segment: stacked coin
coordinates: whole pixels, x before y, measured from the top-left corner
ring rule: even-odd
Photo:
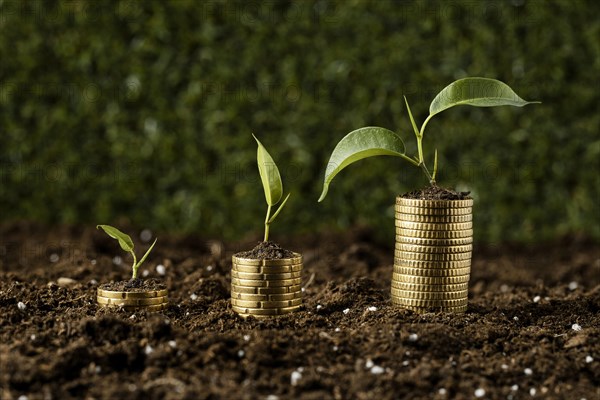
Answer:
[[[396,241],[391,293],[392,302],[405,308],[418,312],[438,311],[451,312],[463,312],[467,309],[472,247],[472,199],[462,200],[430,200],[408,199],[397,197],[395,208]]]
[[[241,258],[234,255],[232,259],[231,286],[231,299],[232,309],[243,316],[253,315],[259,317],[276,316],[290,313],[298,310],[302,305],[301,275],[303,266],[302,261],[302,256],[295,252],[292,258],[266,260]]]
[[[129,292],[104,290],[99,288],[97,291],[97,303],[103,307],[108,307],[112,306],[119,307],[129,311],[141,310],[150,311],[158,311],[166,309],[168,304],[168,289],[142,292]]]

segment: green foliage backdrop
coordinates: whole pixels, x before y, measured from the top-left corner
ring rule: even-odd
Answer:
[[[325,202],[317,204],[326,162],[333,147],[346,133],[361,126],[377,125],[400,132],[412,151],[415,145],[402,97],[406,95],[420,125],[435,94],[451,81],[468,75],[502,79],[526,100],[541,100],[543,104],[519,108],[477,109],[463,106],[443,113],[430,122],[424,144],[432,156],[434,142],[440,153],[440,184],[472,191],[476,199],[476,236],[480,241],[541,240],[577,233],[600,238],[600,134],[600,25],[598,1],[470,1],[194,1],[0,1],[0,206],[3,220],[24,218],[56,223],[110,223],[127,218],[136,226],[175,231],[195,231],[212,237],[237,238],[262,231],[264,200],[255,161],[256,145],[250,133],[258,135],[281,169],[285,189],[293,195],[273,228],[272,238],[289,233],[345,229],[356,224],[370,225],[385,238],[393,238],[393,196],[427,184],[420,171],[397,158],[365,160],[338,175]]]

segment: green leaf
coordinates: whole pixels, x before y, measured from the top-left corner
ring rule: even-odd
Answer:
[[[405,95],[404,98],[407,109],[408,114],[415,134],[417,138],[420,136],[420,133],[418,129],[414,119],[410,108],[407,99]]]
[[[288,193],[288,194],[278,208],[276,212],[272,215],[268,221],[269,224],[273,222],[274,220],[278,215],[281,211],[288,200],[291,194],[292,193]]]
[[[122,249],[128,252],[133,252],[134,246],[133,242],[130,236],[111,226],[107,225],[97,225],[97,229],[100,228],[106,232],[109,236],[117,240]]]
[[[406,159],[417,166],[419,164],[404,154],[405,150],[404,144],[401,138],[393,132],[384,128],[376,127],[364,127],[351,132],[341,139],[333,151],[328,163],[325,174],[323,190],[321,195],[318,201],[321,202],[327,195],[329,184],[339,172],[349,165],[364,158],[381,155],[398,156]]]
[[[531,103],[540,103],[536,101],[532,102],[526,101],[519,97],[509,86],[502,82],[494,79],[475,77],[461,79],[452,83],[445,88],[435,97],[430,106],[430,117],[447,109],[459,105],[468,105],[480,107],[488,107],[508,105],[521,107]]]
[[[282,183],[279,171],[274,161],[266,149],[254,135],[253,136],[258,144],[257,155],[257,159],[258,167],[264,190],[267,203],[270,207],[276,204],[280,201],[283,193]]]
[[[149,254],[152,250],[157,241],[157,237],[150,247],[144,255],[140,260],[134,267],[136,271],[146,259]]]

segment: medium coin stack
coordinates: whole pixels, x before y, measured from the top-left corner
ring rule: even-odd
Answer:
[[[158,311],[166,309],[168,304],[168,289],[142,292],[134,292],[114,291],[104,290],[99,288],[97,291],[97,303],[103,307],[109,307],[111,306],[120,307],[129,311],[141,310],[150,311]]]
[[[243,258],[232,256],[231,289],[231,299],[232,309],[242,316],[249,316],[264,317],[282,315],[297,311],[302,306],[301,275],[303,266],[302,261],[302,256],[296,252],[292,258],[265,260]]]
[[[472,224],[472,199],[462,200],[422,200],[397,197],[395,209],[396,241],[391,293],[392,302],[405,308],[421,313],[430,311],[463,312],[467,309],[473,235]]]

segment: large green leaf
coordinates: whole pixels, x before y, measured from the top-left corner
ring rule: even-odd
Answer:
[[[519,97],[509,86],[502,82],[494,79],[475,77],[461,79],[452,83],[445,88],[435,97],[430,106],[430,117],[451,107],[459,105],[468,105],[480,107],[488,107],[508,105],[521,107],[533,103],[540,103],[526,101]]]
[[[257,138],[253,135],[258,145],[257,154],[257,159],[258,167],[266,199],[268,205],[272,206],[278,203],[282,197],[283,191],[282,183],[279,171],[274,161],[266,149]]]
[[[130,236],[111,226],[107,225],[97,225],[97,229],[100,228],[106,232],[110,236],[118,241],[122,249],[128,252],[132,252],[134,248],[133,242]]]
[[[351,132],[341,139],[333,151],[328,163],[325,174],[323,190],[318,202],[321,202],[327,195],[329,184],[339,172],[349,165],[364,158],[382,155],[397,156],[408,158],[404,155],[405,147],[401,138],[393,132],[384,128],[376,127],[364,127]]]

